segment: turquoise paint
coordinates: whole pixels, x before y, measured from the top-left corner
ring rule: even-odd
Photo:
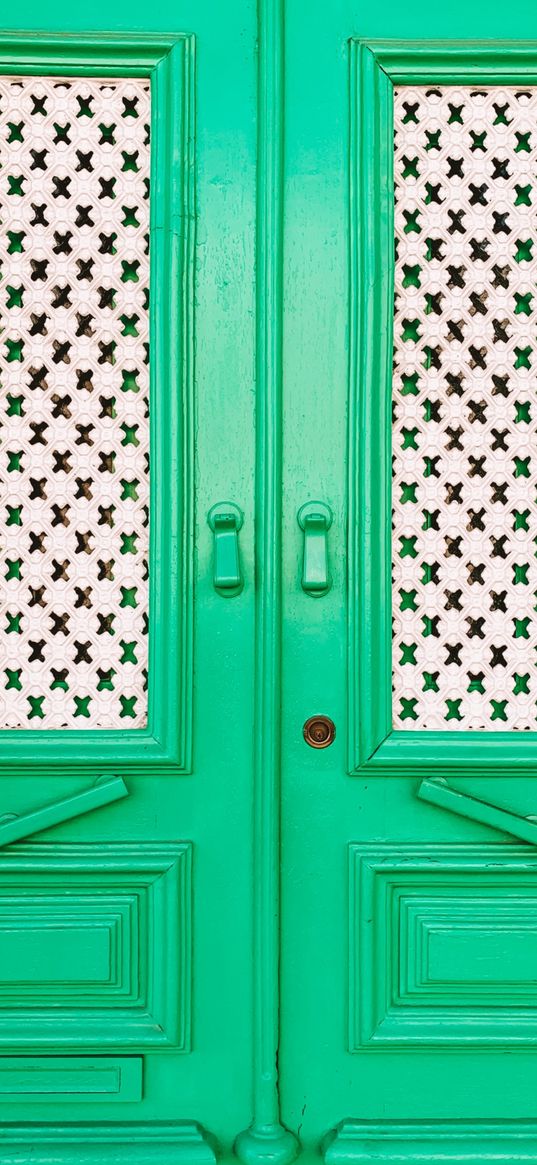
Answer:
[[[16,12],[3,11],[1,23],[21,35],[1,38],[4,70],[151,74],[153,95],[152,305],[153,523],[152,557],[154,638],[150,728],[147,733],[35,734],[30,742],[2,734],[2,814],[35,815],[42,831],[0,850],[0,926],[11,926],[9,975],[20,980],[18,1008],[0,969],[1,1058],[24,1055],[26,1070],[37,1073],[33,1097],[21,1093],[21,1076],[12,1075],[13,1094],[1,1104],[12,1143],[40,1160],[169,1162],[169,1158],[211,1165],[216,1141],[224,1157],[252,1116],[252,954],[252,854],[251,823],[254,606],[253,532],[256,150],[256,10],[248,0],[232,11],[190,4],[179,10],[165,3],[150,12],[138,2],[81,9],[65,3],[47,13],[33,2]],[[213,588],[213,537],[205,518],[215,501],[234,496],[246,516],[239,542],[245,589],[227,604]],[[122,778],[129,796],[61,820],[41,812],[84,793],[101,774]],[[126,1075],[122,1095],[114,1094],[110,1074],[101,1076],[102,1094],[83,1093],[83,1076],[67,1072],[85,1057],[102,1072],[110,1058],[120,1072],[122,1056],[135,1057],[140,1071]],[[54,1095],[54,1062],[64,1075]]]
[[[527,833],[535,807],[533,742],[506,735],[429,739],[391,732],[389,635],[389,395],[392,295],[391,84],[398,80],[445,81],[535,83],[533,47],[537,18],[531,6],[466,10],[462,4],[409,10],[393,3],[379,7],[343,3],[304,5],[290,0],[286,10],[286,116],[284,316],[284,580],[282,839],[281,1088],[283,1121],[299,1135],[304,1160],[313,1160],[322,1146],[329,1163],[427,1158],[487,1160],[501,1143],[514,1160],[536,1134],[528,1021],[533,988],[527,982],[528,958],[509,954],[522,943],[518,896],[535,866],[534,847],[510,840],[506,827]],[[332,590],[315,604],[301,589],[302,540],[293,515],[309,497],[323,497],[335,514],[329,537]],[[338,727],[334,745],[320,752],[303,746],[302,724],[313,713],[329,715]],[[419,776],[433,782],[443,775],[459,798],[457,811],[418,798]],[[445,893],[430,873],[445,859],[450,866]],[[502,1012],[500,998],[512,1000],[518,998],[514,1013]],[[484,35],[503,44],[468,44]],[[496,962],[501,988],[489,978]]]
[[[162,5],[148,15],[139,2],[77,11],[62,0],[46,18],[34,2],[2,18],[24,32],[3,46],[3,69],[148,72],[154,75],[155,112],[153,318],[154,473],[153,610],[158,635],[153,653],[152,730],[148,733],[3,736],[3,809],[45,830],[0,852],[0,914],[17,933],[0,987],[1,1083],[13,1073],[5,1154],[32,1146],[38,1163],[168,1162],[170,1155],[204,1165],[236,1155],[248,1165],[318,1160],[322,1150],[329,1165],[413,1159],[492,1160],[537,1153],[533,950],[537,871],[533,849],[508,840],[506,825],[533,839],[535,742],[502,735],[453,742],[448,766],[444,742],[389,734],[387,379],[391,339],[390,78],[496,79],[537,83],[537,60],[533,46],[468,46],[466,38],[483,35],[483,13],[462,8],[405,10],[391,2],[373,11],[346,4],[259,3]],[[515,10],[487,7],[487,36],[537,36],[534,8],[525,2]],[[133,1060],[122,1099],[106,1075],[113,1124],[102,1131],[102,1099],[91,1097],[91,1072],[126,1057]],[[207,515],[218,500],[232,497],[245,520],[219,559]],[[124,778],[129,796],[101,807],[78,800],[101,773]],[[328,714],[338,729],[330,749],[307,749],[301,727],[312,714]],[[447,771],[458,809],[419,795],[418,767],[432,785]],[[311,498],[322,498],[334,521],[301,529],[296,515]],[[27,1011],[14,1008],[10,985],[24,961]],[[16,1094],[29,1071],[34,1082],[32,1108]],[[55,1098],[46,1100],[54,1065],[62,1076]],[[38,997],[54,1026],[31,1014]],[[356,39],[395,39],[396,44],[365,47]],[[74,948],[87,950],[87,966],[75,965]],[[428,44],[400,44],[418,33]]]

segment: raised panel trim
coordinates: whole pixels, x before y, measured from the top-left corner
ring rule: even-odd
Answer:
[[[71,1102],[91,1102],[96,1103],[138,1101],[142,1100],[142,1079],[143,1059],[139,1056],[67,1056],[0,1056],[0,1103],[19,1101],[66,1103]]]
[[[58,954],[51,981],[39,980],[39,949],[26,965],[27,981],[3,980],[0,962],[0,1048],[7,1050],[82,1048],[98,1050],[127,1047],[132,1050],[152,1048],[188,1053],[191,1043],[192,848],[191,842],[154,844],[111,843],[79,845],[28,842],[0,854],[0,927],[11,926],[12,960],[16,955],[17,932],[25,936],[25,927],[55,927],[60,938],[66,927],[85,928],[89,940],[94,929],[101,948],[103,931],[108,931],[108,977],[86,980],[69,980],[67,965],[64,981],[57,977]],[[24,899],[19,911],[17,897]]]
[[[537,854],[522,845],[349,845],[349,1049],[351,1053],[458,1047],[535,1047],[537,1043],[537,1000],[529,941],[537,943]],[[468,969],[475,959],[476,946],[484,933],[487,937],[488,961],[481,975]],[[531,961],[525,975],[523,957],[517,956],[518,977],[513,977],[513,959],[508,946],[515,940]],[[435,936],[441,936],[444,948],[441,974],[432,969]],[[492,974],[490,951],[496,945],[496,962]],[[444,950],[451,937],[453,941],[448,958]],[[458,969],[453,942],[459,944]]]
[[[117,1165],[209,1165],[215,1165],[217,1158],[216,1140],[198,1122],[185,1120],[174,1123],[156,1122],[149,1124],[139,1122],[100,1124],[82,1122],[54,1124],[50,1123],[3,1123],[0,1147],[0,1165],[21,1165],[30,1159],[34,1165],[99,1165],[112,1161]]]
[[[322,1155],[326,1165],[400,1165],[401,1161],[413,1165],[417,1161],[432,1164],[440,1159],[448,1165],[455,1165],[459,1162],[479,1165],[483,1162],[512,1161],[537,1162],[537,1123],[531,1121],[509,1122],[476,1121],[424,1122],[369,1122],[347,1119],[340,1122],[325,1138],[322,1145]]]
[[[349,39],[350,71],[349,204],[350,262],[349,448],[348,635],[348,774],[428,775],[433,768],[437,775],[507,775],[514,769],[537,773],[537,732],[393,732],[391,722],[391,421],[393,290],[393,84],[425,84],[537,85],[537,42],[448,42]]]

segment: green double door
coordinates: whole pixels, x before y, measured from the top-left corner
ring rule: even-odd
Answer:
[[[86,10],[61,2],[47,13],[29,0],[0,21],[0,765],[0,1165],[108,1162],[286,1165],[297,1157],[339,1165],[377,1161],[537,1159],[537,800],[537,396],[537,25],[531,6],[439,9],[271,1],[144,6],[136,0]]]

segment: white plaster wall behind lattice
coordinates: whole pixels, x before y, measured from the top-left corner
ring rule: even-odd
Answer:
[[[146,80],[0,77],[0,607],[0,728],[141,728],[147,721],[148,513],[148,375],[149,85]]]
[[[537,90],[404,87],[395,93],[396,277],[393,447],[394,451],[393,513],[394,725],[401,729],[537,729],[537,441],[537,232]]]

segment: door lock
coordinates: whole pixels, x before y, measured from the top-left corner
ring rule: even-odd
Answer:
[[[306,743],[311,747],[317,749],[322,749],[327,747],[332,744],[336,734],[336,728],[334,722],[328,717],[324,715],[316,715],[309,718],[305,723],[303,727],[303,733]]]

